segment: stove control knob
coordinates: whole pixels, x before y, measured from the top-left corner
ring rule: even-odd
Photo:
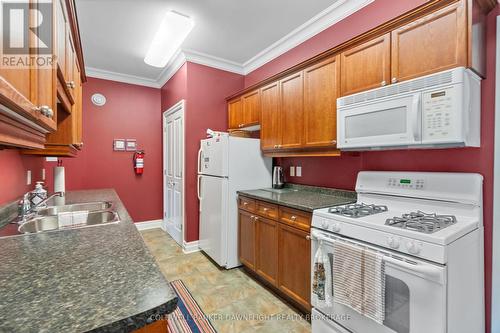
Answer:
[[[413,241],[409,241],[406,245],[408,252],[412,254],[416,254],[420,253],[421,249],[422,249],[421,245],[418,244]]]
[[[387,243],[390,248],[395,249],[399,248],[400,244],[399,240],[398,239],[391,236],[390,235],[387,239]]]
[[[332,226],[332,231],[338,233],[340,232],[341,228],[340,223],[334,223]]]
[[[322,229],[328,230],[329,228],[329,223],[327,221],[323,221],[321,224]]]

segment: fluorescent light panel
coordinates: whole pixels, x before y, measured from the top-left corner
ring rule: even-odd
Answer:
[[[146,64],[156,67],[165,67],[169,61],[175,54],[194,26],[193,20],[189,17],[178,13],[174,11],[169,11],[165,16],[160,25],[160,26],[144,59]]]

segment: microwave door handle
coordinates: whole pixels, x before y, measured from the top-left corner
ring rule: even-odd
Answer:
[[[445,283],[445,277],[441,269],[430,265],[418,264],[411,264],[404,261],[392,258],[393,257],[384,256],[383,260],[387,263],[402,269],[410,273],[414,274],[419,275],[427,279],[443,284]]]
[[[421,132],[420,134],[421,128],[420,123],[421,119],[420,100],[420,94],[416,94],[413,96],[412,103],[413,119],[412,123],[413,127],[413,136],[415,141],[417,142],[421,141]]]

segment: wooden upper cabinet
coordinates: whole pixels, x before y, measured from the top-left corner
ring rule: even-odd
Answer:
[[[422,18],[394,30],[391,35],[392,45],[391,51],[392,83],[410,79],[459,66],[467,66],[467,20],[465,0],[461,0]]]
[[[282,144],[277,148],[296,148],[302,146],[304,141],[304,108],[303,73],[299,72],[291,75],[285,78],[280,81],[280,93],[281,122],[282,131],[281,129]]]
[[[305,69],[304,72],[304,108],[305,120],[304,124],[305,128],[304,133],[306,147],[326,147],[335,146],[337,134],[336,127],[336,100],[339,94],[340,72],[340,56],[334,56]]]
[[[256,90],[242,96],[243,118],[243,122],[244,126],[255,125],[259,123],[260,119],[261,105],[260,90]]]
[[[285,293],[298,303],[305,309],[310,309],[310,289],[311,267],[311,244],[309,239],[309,233],[284,224],[279,224],[278,229],[279,249],[278,285],[279,289]]]
[[[390,32],[380,37],[365,42],[345,51],[340,54],[341,71],[340,80],[340,96],[343,96],[382,86],[390,83],[391,75],[391,65],[390,61],[391,53]]]
[[[228,102],[228,125],[229,129],[237,129],[242,127],[243,121],[243,115],[242,102],[241,98],[237,98]]]
[[[259,275],[273,285],[277,285],[278,267],[278,222],[262,217],[257,217],[255,230],[256,234],[256,250],[255,270]]]
[[[252,269],[255,269],[255,224],[254,215],[242,210],[239,210],[239,235],[238,239],[239,253],[239,258],[242,263],[246,266]]]
[[[261,97],[261,129],[260,133],[261,145],[262,150],[272,150],[276,148],[276,146],[281,144],[281,122],[280,105],[279,82],[275,82],[262,88],[260,93]]]

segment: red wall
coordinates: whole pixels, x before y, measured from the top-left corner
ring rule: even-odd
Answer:
[[[0,150],[0,206],[18,199],[25,193],[33,189],[36,181],[41,180],[42,176],[43,158],[34,156],[21,155],[19,151],[15,150]],[[26,187],[26,178],[27,170],[31,170],[32,174],[32,185]]]
[[[482,81],[482,119],[481,148],[434,150],[408,150],[377,152],[347,153],[340,157],[294,158],[281,158],[276,161],[288,171],[290,165],[302,166],[303,178],[287,177],[290,182],[347,189],[354,189],[357,172],[364,170],[438,171],[481,173],[484,177],[484,211],[485,247],[486,325],[490,331],[492,247],[493,207],[493,162],[494,128],[494,98],[495,78],[496,16],[500,14],[499,7],[488,15],[487,28],[487,78]],[[421,0],[394,1],[388,0],[378,0],[300,45],[249,74],[245,78],[245,86],[249,86],[292,66],[321,52],[329,49],[347,40],[403,13],[425,2]]]
[[[162,87],[162,113],[181,99],[186,99],[185,123],[185,178],[185,205],[186,231],[185,240],[189,242],[198,240],[199,232],[199,214],[197,193],[197,156],[200,140],[206,137],[206,128],[220,131],[225,130],[227,126],[226,97],[243,88],[244,80],[243,76],[201,65],[188,62]]]
[[[135,222],[162,218],[162,128],[160,110],[161,106],[160,89],[151,88],[105,80],[89,78],[83,87],[83,135],[84,147],[76,158],[63,158],[63,164],[66,174],[66,190],[110,188],[115,189]],[[134,173],[132,162],[133,152],[113,152],[113,142],[114,138],[128,138],[137,140],[138,147],[145,150],[145,170],[143,175],[139,176]],[[90,102],[91,95],[98,92],[103,94],[108,102],[102,107],[97,107]],[[46,162],[47,168],[47,183],[52,184],[52,168],[56,163]]]

